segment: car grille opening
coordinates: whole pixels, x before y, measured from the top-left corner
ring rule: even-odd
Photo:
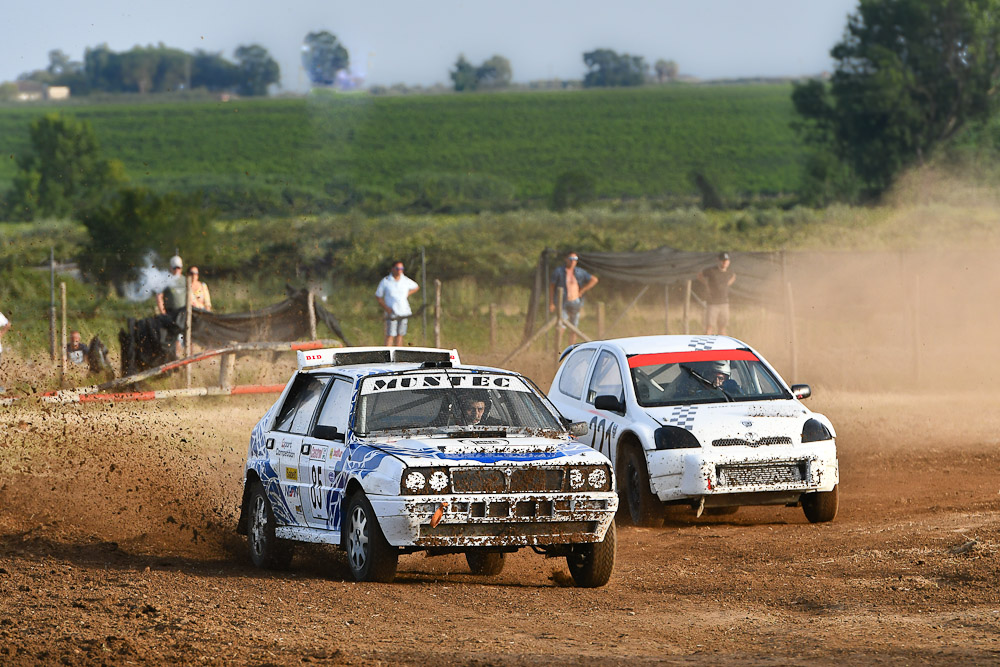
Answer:
[[[778,484],[802,482],[808,478],[808,464],[803,461],[797,462],[754,464],[720,465],[716,467],[716,479],[719,487],[768,486]]]
[[[468,469],[451,469],[452,490],[457,493],[514,493],[537,492],[562,492],[565,472],[563,468],[536,468],[508,469],[510,476],[508,489],[507,475],[503,469],[493,468],[472,468]]]
[[[774,445],[792,445],[792,439],[787,436],[770,436],[760,438],[754,441],[737,438],[728,438],[716,439],[711,444],[716,447],[731,446],[745,446],[756,447]]]

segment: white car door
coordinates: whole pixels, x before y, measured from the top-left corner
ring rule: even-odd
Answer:
[[[625,397],[622,369],[614,353],[606,349],[602,349],[594,363],[584,400],[591,414],[588,436],[593,447],[615,462],[618,435],[627,422],[625,415],[609,410],[598,410],[593,406],[597,396],[613,396],[617,398],[624,413]]]
[[[272,433],[275,443],[275,472],[278,474],[283,494],[289,507],[301,518],[303,512],[301,498],[302,480],[300,474],[300,465],[299,460],[302,454],[304,437],[310,431],[319,401],[329,380],[329,376],[319,376],[307,373],[300,373],[296,378],[276,421]]]
[[[590,368],[597,352],[596,348],[575,349],[563,364],[556,384],[551,387],[549,395],[563,416],[573,422],[581,421],[589,422],[592,416],[589,412],[589,408],[583,399]],[[589,442],[586,436],[580,441]]]
[[[341,501],[340,490],[335,490],[333,483],[343,464],[353,388],[350,380],[334,377],[331,382],[311,432],[304,440],[300,460],[299,475],[303,483],[302,489],[305,495],[302,499],[308,525],[313,528],[326,529],[331,528],[331,518],[336,515]]]

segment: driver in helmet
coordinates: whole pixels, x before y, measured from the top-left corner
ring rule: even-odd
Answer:
[[[714,360],[710,361],[698,362],[685,365],[695,374],[706,381],[712,388],[719,389],[729,395],[737,395],[742,393],[739,384],[731,378],[731,366],[729,360]],[[696,386],[689,386],[689,393],[697,393],[706,387],[699,380]]]
[[[478,392],[476,393],[463,395],[460,400],[460,405],[465,426],[466,425],[496,425],[496,420],[485,419],[486,414],[489,412],[490,402],[487,396]]]

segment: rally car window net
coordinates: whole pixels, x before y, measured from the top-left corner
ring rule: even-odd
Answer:
[[[752,352],[739,350],[726,350],[703,353],[670,353],[632,356],[629,360],[630,372],[638,403],[644,407],[652,407],[683,404],[786,399],[790,396],[770,370]]]

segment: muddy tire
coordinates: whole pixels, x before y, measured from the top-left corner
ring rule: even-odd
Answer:
[[[248,547],[250,558],[256,567],[267,569],[286,569],[290,564],[293,554],[292,543],[275,537],[276,524],[272,507],[263,487],[259,482],[255,482],[252,487],[248,505],[249,513],[247,528]]]
[[[817,492],[804,494],[801,499],[803,510],[806,517],[811,523],[831,522],[836,517],[839,507],[839,485],[829,492]]]
[[[591,588],[603,586],[608,582],[613,572],[616,554],[616,525],[612,522],[602,542],[582,544],[573,546],[570,554],[566,557],[569,571],[575,583],[579,587]]]
[[[477,551],[469,551],[465,553],[466,559],[472,574],[479,575],[492,576],[500,574],[505,566],[505,552]]]
[[[388,543],[379,525],[373,509],[363,492],[359,491],[349,499],[346,517],[346,531],[344,542],[349,567],[354,578],[358,581],[390,582],[394,579],[398,565],[399,551]]]
[[[661,524],[663,517],[662,510],[663,506],[656,495],[652,493],[645,458],[640,447],[636,445],[628,447],[625,455],[620,486],[620,504],[626,508],[628,517],[633,525],[640,526],[653,526]]]

